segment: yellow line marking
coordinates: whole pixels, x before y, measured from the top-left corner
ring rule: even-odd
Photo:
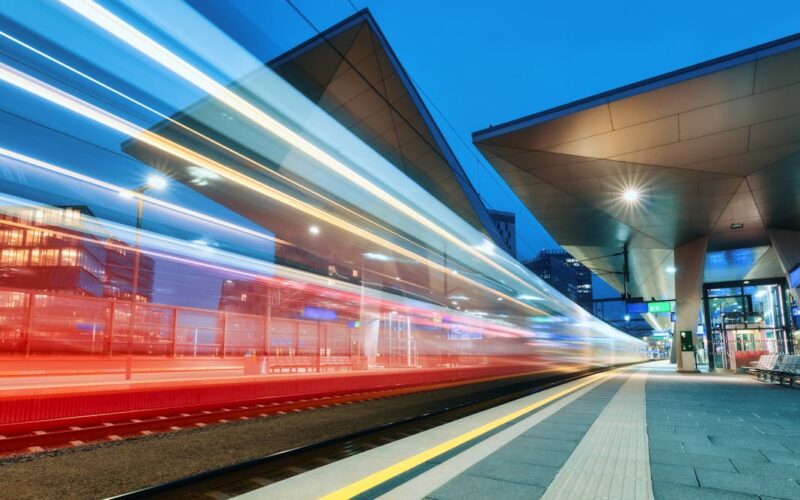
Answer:
[[[586,381],[517,410],[431,448],[394,464],[322,497],[323,500],[335,500],[352,498],[369,490],[432,459],[522,416],[593,383],[603,380],[621,371],[619,368],[606,373],[593,376]]]

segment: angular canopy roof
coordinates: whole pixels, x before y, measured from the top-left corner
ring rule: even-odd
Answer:
[[[591,268],[621,271],[620,258],[598,258],[619,252],[628,243],[631,254],[631,294],[669,299],[674,295],[673,280],[664,270],[673,264],[673,248],[709,234],[709,251],[770,246],[767,228],[800,230],[800,34],[785,38],[474,133],[473,141],[531,211],[557,241],[580,260],[592,259]],[[780,276],[773,251],[763,252],[754,271]],[[621,196],[628,188],[640,191],[640,201],[626,204]],[[605,275],[606,280],[621,291],[621,276]]]
[[[369,11],[363,10],[269,62],[268,66],[324,110],[346,126],[369,145],[476,228],[488,234],[501,248],[505,246],[477,193],[434,121],[417,91]]]

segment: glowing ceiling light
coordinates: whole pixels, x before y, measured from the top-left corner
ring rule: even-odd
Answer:
[[[677,269],[675,266],[669,266],[666,268],[666,272],[670,274],[672,274],[676,273]]]
[[[147,177],[147,187],[158,190],[163,189],[167,186],[167,180],[163,176],[154,174]]]
[[[313,235],[318,235],[320,232],[319,226],[313,225],[309,227],[309,233]]]
[[[624,191],[623,196],[623,200],[629,203],[633,203],[639,200],[641,194],[639,190],[635,188],[629,188]]]

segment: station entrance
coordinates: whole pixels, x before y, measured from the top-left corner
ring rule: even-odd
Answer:
[[[793,337],[789,313],[790,309],[790,298],[784,279],[770,279],[704,284],[703,291],[705,329],[708,334],[708,355],[715,369],[730,370],[739,370],[749,367],[750,362],[758,360],[761,355],[770,354],[794,353]]]

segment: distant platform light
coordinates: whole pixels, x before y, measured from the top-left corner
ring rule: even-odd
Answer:
[[[320,232],[319,226],[313,225],[309,227],[309,233],[311,233],[313,235],[318,235]]]
[[[629,188],[624,191],[623,196],[624,201],[629,203],[633,203],[639,200],[641,194],[639,190],[634,188]]]
[[[672,274],[676,273],[677,269],[675,266],[669,266],[666,268],[666,272]]]

